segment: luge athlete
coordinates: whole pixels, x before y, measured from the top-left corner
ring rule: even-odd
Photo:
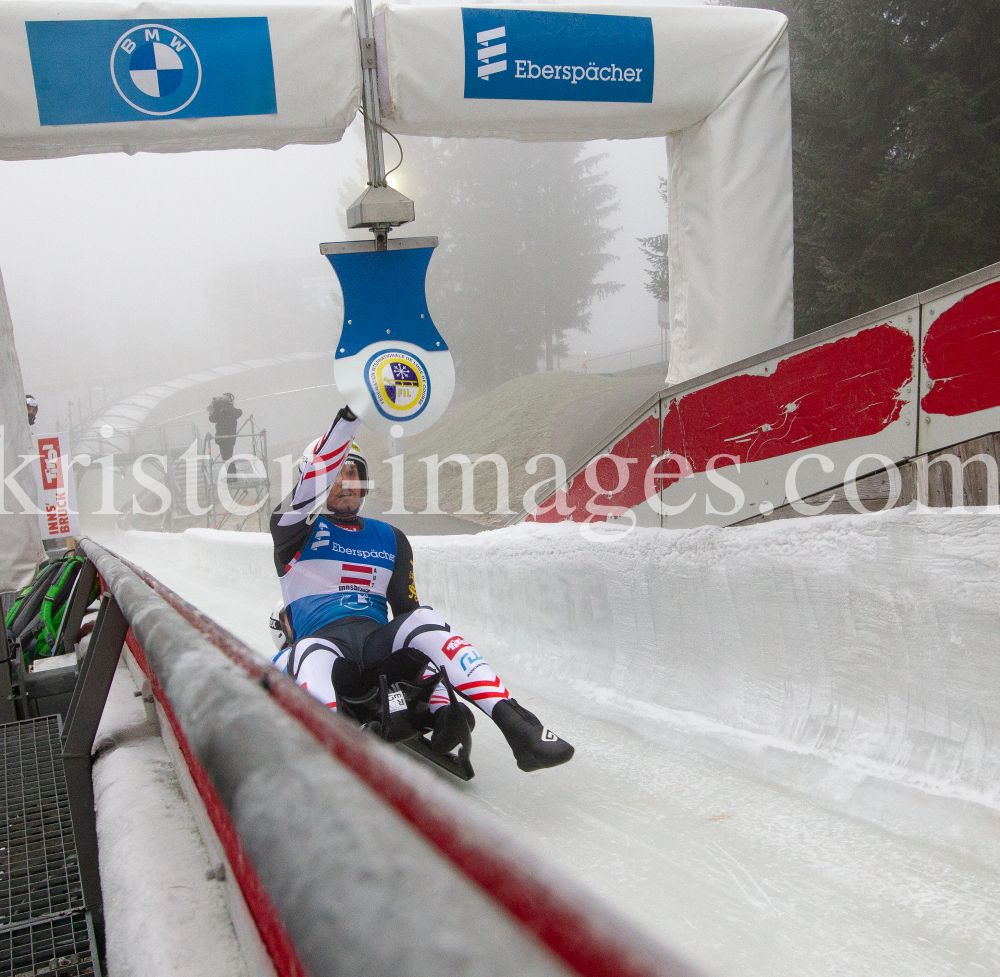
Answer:
[[[533,714],[513,700],[503,682],[476,649],[428,606],[420,605],[414,584],[412,548],[404,532],[382,521],[359,516],[368,486],[367,464],[353,440],[360,422],[347,406],[340,411],[326,434],[307,448],[293,494],[273,513],[270,524],[276,569],[281,582],[285,619],[291,631],[289,647],[280,652],[274,662],[319,701],[336,710],[337,690],[348,696],[363,692],[364,676],[386,674],[390,682],[417,679],[444,671],[456,692],[494,720],[505,737],[521,770],[529,771],[564,763],[572,757],[574,747],[547,729]],[[464,704],[452,705],[442,682],[429,701],[434,723],[430,745],[445,754],[459,744],[463,726],[456,709],[464,710],[471,728],[475,720]]]

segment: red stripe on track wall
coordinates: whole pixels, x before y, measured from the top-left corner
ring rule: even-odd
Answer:
[[[616,463],[607,457],[589,464],[590,482],[605,490],[598,494],[582,472],[573,478],[568,491],[551,496],[529,521],[559,522],[566,518],[554,507],[557,498],[573,511],[571,518],[577,522],[606,520],[646,501],[646,473],[653,458],[669,451],[686,458],[694,472],[703,472],[716,455],[733,455],[743,463],[765,460],[834,443],[877,434],[899,418],[905,404],[900,391],[913,380],[914,339],[910,333],[887,322],[780,359],[770,375],[737,374],[673,399],[665,398],[668,410],[658,433],[654,416],[642,421],[610,449],[609,455],[631,460],[628,484],[614,493],[620,477]],[[653,484],[654,492],[678,480],[678,466],[673,462],[658,468]],[[1000,366],[1000,338],[993,336],[998,360]],[[733,461],[720,458],[716,468],[731,466]]]
[[[555,505],[557,498],[572,511],[572,519],[577,522],[606,521],[609,516],[620,517],[624,512],[646,501],[645,482],[646,471],[658,453],[659,437],[657,416],[651,416],[642,421],[611,448],[608,454],[623,460],[627,478],[620,478],[619,464],[609,458],[603,458],[591,463],[571,481],[568,492],[559,492],[546,501],[540,513],[528,519],[539,523],[560,522],[566,517],[560,514]],[[599,493],[594,490],[593,484],[607,490]],[[621,482],[625,484],[617,491],[613,491]]]
[[[116,556],[219,650],[261,684],[284,711],[298,721],[328,753],[347,767],[454,865],[581,977],[696,977],[697,972],[618,915],[605,909],[600,903],[537,875],[524,865],[499,853],[509,843],[486,835],[479,843],[468,825],[439,802],[430,801],[379,759],[365,734],[315,700],[274,667],[246,651],[242,643],[142,569]],[[205,783],[220,804],[206,775]]]
[[[927,330],[922,346],[923,362],[926,376],[934,383],[931,389],[922,399],[921,406],[924,411],[953,417],[1000,406],[1000,384],[997,379],[1000,374],[1000,281],[975,290],[940,315]]]

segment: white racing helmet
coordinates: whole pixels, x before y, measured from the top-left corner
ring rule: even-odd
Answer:
[[[358,468],[358,480],[362,483],[363,493],[358,512],[363,508],[365,499],[370,487],[369,478],[369,469],[365,458],[357,442],[352,441],[350,448],[344,463],[353,462]],[[308,466],[313,463],[318,449],[323,440],[322,436],[314,440],[307,445],[298,463],[298,469],[300,473]]]
[[[283,600],[279,600],[273,608],[269,623],[272,639],[278,651],[283,650],[289,643],[282,621],[282,617],[285,607]]]

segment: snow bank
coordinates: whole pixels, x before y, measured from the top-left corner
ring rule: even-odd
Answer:
[[[205,879],[211,865],[157,729],[150,722],[123,660],[115,675],[96,739],[93,773],[101,877],[106,923],[109,977],[202,977],[247,977],[248,973],[236,939],[220,882]]]
[[[592,697],[623,696],[702,732],[737,732],[753,748],[776,746],[854,765],[863,773],[902,780],[932,791],[997,806],[1000,793],[1000,652],[996,608],[1000,569],[1000,513],[922,509],[855,517],[824,517],[726,529],[707,527],[684,531],[636,530],[618,541],[595,544],[569,525],[543,531],[528,526],[469,538],[419,541],[417,583],[451,620],[466,623],[531,671],[567,682]]]
[[[734,739],[751,750],[776,749],[821,757],[865,775],[903,782],[927,791],[1000,808],[1000,643],[996,609],[1000,580],[1000,511],[909,509],[871,515],[782,521],[739,528],[637,529],[622,539],[583,534],[577,525],[529,525],[464,537],[414,538],[417,591],[485,651],[503,675],[529,672],[599,703],[616,703],[648,718]],[[112,548],[145,564],[169,585],[194,569],[208,571],[221,588],[242,587],[261,593],[263,622],[277,593],[268,536],[192,529],[179,537],[129,533],[111,543]],[[254,626],[254,646],[268,652],[267,631]]]

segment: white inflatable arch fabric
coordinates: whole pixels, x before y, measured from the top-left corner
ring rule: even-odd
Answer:
[[[37,492],[31,458],[37,456],[32,441],[27,418],[23,383],[14,341],[13,329],[3,281],[0,276],[0,592],[16,591],[28,585],[44,555],[37,515]]]
[[[792,196],[789,76],[786,17],[773,11],[709,6],[582,6],[551,4],[540,7],[383,6],[376,13],[376,49],[384,116],[390,130],[412,135],[553,140],[668,136],[671,382],[691,378],[792,339]],[[338,141],[359,105],[361,66],[355,15],[349,3],[242,2],[126,4],[94,0],[6,0],[0,4],[0,159],[30,159],[116,151],[174,152]]]
[[[386,124],[398,133],[429,136],[496,137],[524,140],[574,140],[667,136],[669,167],[670,383],[692,378],[793,339],[791,123],[787,21],[783,14],[767,10],[706,6],[588,6],[549,4],[512,9],[455,7],[385,6],[376,11],[376,46],[380,64],[380,99]],[[651,55],[638,79],[618,78],[623,65],[643,62],[643,35],[651,34]],[[584,100],[581,94],[590,78],[590,91],[606,101]],[[487,92],[499,82],[506,99]],[[652,92],[638,91],[649,78]],[[638,38],[629,50],[630,28]]]
[[[62,157],[103,152],[180,152],[235,148],[279,148],[287,144],[336,143],[354,119],[360,100],[360,60],[354,14],[351,2],[311,3],[280,2],[118,3],[101,0],[4,0],[0,5],[0,159],[13,160]],[[157,45],[152,69],[140,73],[131,57],[148,43]],[[183,73],[180,86],[171,91],[170,68]]]

